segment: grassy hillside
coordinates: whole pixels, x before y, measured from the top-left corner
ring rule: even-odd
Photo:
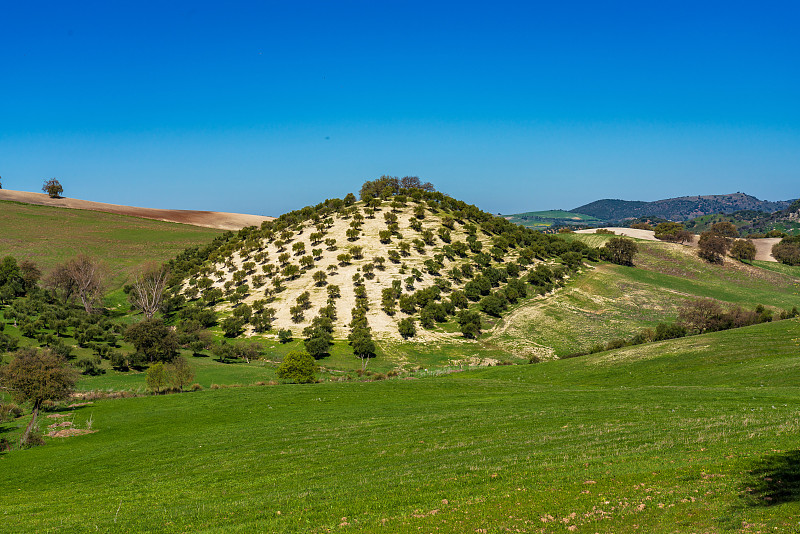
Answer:
[[[114,288],[121,286],[127,275],[147,260],[162,261],[169,260],[187,247],[207,243],[224,232],[218,230],[91,211],[49,207],[5,201],[0,201],[0,257],[8,255],[33,261],[45,272],[58,263],[69,259],[80,252],[99,258],[107,264]]]
[[[429,379],[302,386],[237,388],[178,395],[100,401],[66,412],[82,428],[90,418],[95,434],[50,441],[45,447],[1,455],[0,484],[3,491],[3,530],[18,532],[106,531],[213,532],[431,532],[570,532],[648,532],[791,531],[800,513],[797,446],[800,361],[797,357],[800,323],[792,320],[536,365],[498,367]],[[25,422],[21,420],[0,427],[11,438]]]
[[[512,222],[519,225],[536,229],[545,229],[554,226],[598,225],[604,222],[594,217],[578,213],[561,210],[551,210],[547,211],[538,211],[521,213],[509,215],[503,215],[503,217]]]
[[[533,354],[546,357],[590,349],[594,345],[619,337],[629,337],[644,327],[654,327],[658,322],[675,320],[679,309],[686,300],[700,297],[710,298],[752,309],[759,304],[788,310],[800,302],[799,270],[757,262],[752,266],[729,260],[722,266],[711,265],[699,259],[691,248],[660,242],[638,241],[640,251],[635,260],[636,268],[607,264],[597,265],[577,277],[551,296],[528,301],[517,307],[496,326],[487,341],[521,356]],[[569,234],[568,238],[581,240],[592,246],[600,246],[610,237],[596,234]],[[775,269],[770,271],[760,267]]]

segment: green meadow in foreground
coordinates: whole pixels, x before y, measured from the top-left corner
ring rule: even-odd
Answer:
[[[93,211],[32,205],[0,200],[0,257],[10,255],[20,260],[26,259],[35,262],[44,273],[48,272],[57,264],[68,260],[81,252],[100,259],[107,264],[113,287],[120,287],[124,282],[126,276],[148,261],[163,262],[173,258],[187,247],[205,244],[224,232],[219,230]]]
[[[95,434],[49,440],[46,446],[0,455],[2,530],[12,532],[420,532],[789,532],[797,529],[800,518],[800,410],[800,323],[796,319],[534,365],[501,366],[425,379],[224,389],[163,396],[100,400],[64,413],[81,429],[90,422]],[[25,420],[0,426],[2,434],[14,438]]]

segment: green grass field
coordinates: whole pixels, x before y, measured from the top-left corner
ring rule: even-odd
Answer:
[[[502,216],[512,222],[523,226],[535,228],[540,227],[547,227],[556,225],[598,224],[602,221],[594,217],[584,214],[569,212],[562,210],[550,210],[542,211],[528,212]]]
[[[800,281],[800,266],[792,266],[781,263],[762,261],[753,261],[752,264],[761,268],[787,275]]]
[[[800,518],[800,456],[799,445],[800,321],[791,320],[547,363],[498,367],[415,380],[235,388],[184,394],[98,401],[65,413],[81,428],[91,418],[94,434],[48,441],[45,446],[0,456],[4,531],[11,532],[593,532],[796,532]],[[1,426],[2,435],[14,438],[24,419]]]
[[[70,259],[80,252],[100,259],[107,264],[112,288],[118,288],[124,283],[126,276],[146,261],[167,261],[189,246],[205,244],[223,232],[219,230],[91,211],[32,205],[0,200],[0,257],[11,255],[20,260],[26,259],[35,262],[45,273],[57,264]]]
[[[595,265],[570,281],[567,286],[550,296],[526,301],[511,311],[485,341],[520,356],[532,354],[548,357],[584,350],[618,337],[629,338],[643,328],[655,326],[658,322],[674,320],[684,301],[697,298],[710,298],[751,309],[759,304],[777,309],[790,309],[800,303],[800,286],[794,274],[797,270],[773,263],[755,262],[753,266],[729,260],[722,266],[711,265],[697,258],[689,248],[653,241],[638,241],[640,251],[635,260],[636,268],[607,264]],[[566,234],[567,239],[581,239],[593,246],[601,246],[610,236],[592,234]]]

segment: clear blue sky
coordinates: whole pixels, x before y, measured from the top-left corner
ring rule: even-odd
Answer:
[[[613,2],[388,2],[384,1],[186,2],[32,2],[5,2],[0,15],[0,174],[5,189],[39,191],[44,178],[59,177],[68,197],[152,207],[233,211],[275,215],[357,190],[362,182],[384,174],[420,176],[444,192],[493,212],[509,213],[533,209],[570,208],[601,198],[648,200],[684,195],[746,192],[768,200],[800,198],[800,2]]]

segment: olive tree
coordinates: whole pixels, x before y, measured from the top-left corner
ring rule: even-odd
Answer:
[[[293,351],[286,355],[277,370],[277,376],[282,379],[301,384],[306,383],[312,383],[315,381],[316,363],[313,357],[307,353],[298,351]]]
[[[610,262],[620,265],[625,265],[629,266],[633,265],[633,259],[639,248],[633,240],[621,237],[610,238],[603,248],[603,254]]]
[[[6,389],[17,402],[31,402],[33,406],[33,415],[20,440],[20,445],[25,445],[34,426],[41,406],[46,401],[54,401],[66,398],[73,391],[77,378],[77,372],[66,364],[65,360],[49,349],[43,349],[26,348],[18,351],[10,363],[0,370],[0,383]]]
[[[177,355],[178,341],[176,333],[160,319],[154,317],[129,326],[124,333],[123,338],[134,345],[139,356],[151,362],[158,361],[171,361]]]
[[[740,261],[751,261],[755,259],[757,250],[755,246],[751,240],[742,239],[738,239],[733,242],[730,251],[730,255],[734,258]]]

